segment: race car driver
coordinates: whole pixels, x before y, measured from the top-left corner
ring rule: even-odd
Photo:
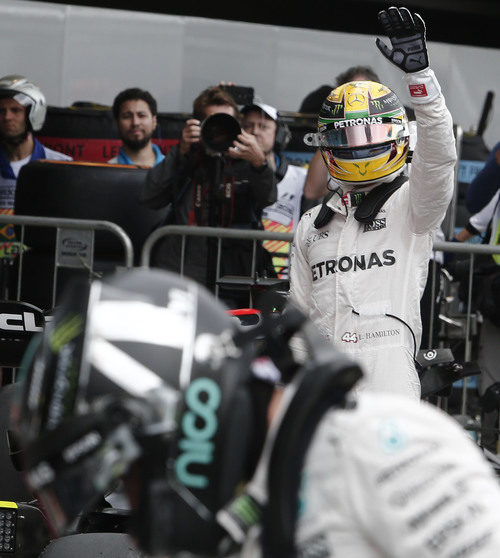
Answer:
[[[319,115],[317,133],[305,135],[305,142],[320,148],[335,187],[321,205],[304,214],[295,235],[291,258],[290,295],[300,309],[308,314],[330,343],[364,362],[366,376],[358,389],[400,393],[416,399],[420,398],[420,386],[414,360],[421,338],[420,299],[425,286],[433,235],[443,219],[453,191],[453,176],[456,154],[451,118],[436,78],[428,63],[424,22],[418,14],[413,15],[405,8],[392,7],[379,13],[379,20],[393,47],[379,39],[375,42],[382,54],[402,71],[415,113],[418,139],[413,156],[410,177],[404,175],[409,146],[408,121],[403,107],[394,92],[379,83],[363,81],[347,83],[332,91],[325,101]]]
[[[263,525],[253,525],[244,536],[240,558],[285,557],[408,558],[496,558],[500,549],[500,516],[498,480],[484,457],[460,425],[440,410],[425,402],[416,402],[398,394],[365,392],[348,399],[345,407],[332,409],[320,423],[306,457],[303,472],[293,484],[291,471],[299,454],[291,448],[300,446],[298,424],[288,422],[299,410],[292,399],[278,429],[266,470],[258,472],[245,493],[218,515],[222,524],[238,538],[238,515],[231,517],[232,510],[258,504],[265,509]],[[286,438],[293,440],[286,452]],[[289,510],[298,508],[296,515]]]

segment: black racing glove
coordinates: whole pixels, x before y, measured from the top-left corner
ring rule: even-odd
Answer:
[[[429,64],[426,46],[425,29],[425,24],[420,15],[416,13],[412,15],[408,9],[403,7],[401,8],[391,7],[386,10],[379,11],[378,18],[385,33],[389,38],[392,45],[392,49],[388,47],[385,43],[378,38],[376,40],[376,44],[379,49],[386,58],[406,73],[413,73],[427,68]]]

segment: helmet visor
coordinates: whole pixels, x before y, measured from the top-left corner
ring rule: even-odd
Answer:
[[[331,152],[335,158],[345,160],[358,160],[369,159],[380,156],[391,150],[391,142],[386,142],[378,145],[354,148],[346,148],[342,147],[338,148],[323,149]]]
[[[375,145],[403,138],[409,136],[409,131],[407,125],[397,119],[390,119],[386,122],[381,118],[381,122],[371,124],[363,123],[356,124],[357,121],[364,121],[369,119],[361,119],[341,121],[330,124],[326,130],[311,134],[306,134],[303,141],[308,145],[315,147],[332,148],[348,148]]]

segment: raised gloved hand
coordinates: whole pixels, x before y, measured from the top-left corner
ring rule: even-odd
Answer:
[[[392,45],[392,49],[387,46],[383,41],[378,38],[376,40],[376,44],[379,49],[386,58],[406,73],[412,73],[427,68],[429,64],[426,46],[425,31],[425,24],[419,14],[411,14],[407,8],[401,8],[391,7],[386,10],[380,11],[378,17],[385,34],[389,37]]]

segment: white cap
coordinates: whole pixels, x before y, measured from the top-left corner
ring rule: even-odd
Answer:
[[[247,105],[241,109],[241,113],[244,114],[253,110],[261,111],[265,113],[269,117],[276,122],[278,119],[278,113],[277,109],[272,106],[263,103],[255,102],[253,104]]]

